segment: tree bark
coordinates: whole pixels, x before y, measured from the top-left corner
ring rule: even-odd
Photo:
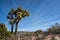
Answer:
[[[11,25],[11,34],[13,34],[13,25]]]
[[[14,34],[16,35],[18,26],[18,23],[16,23],[15,32]]]
[[[16,22],[15,33],[14,33],[16,36],[18,25],[18,24],[20,20],[19,18],[18,22]]]

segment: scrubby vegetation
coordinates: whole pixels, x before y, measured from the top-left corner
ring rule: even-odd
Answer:
[[[38,30],[34,33],[39,33],[50,34],[60,34],[60,24],[56,23],[56,24],[52,26],[45,31],[39,30]]]
[[[8,31],[7,30],[5,24],[1,23],[0,24],[0,40],[7,40],[7,38],[11,36],[10,32]]]
[[[56,23],[56,24],[49,28],[48,28],[47,32],[50,34],[60,34],[60,24]]]
[[[42,33],[44,32],[42,30],[38,30],[33,33],[43,34]]]
[[[39,30],[38,30],[34,32],[29,32],[31,33],[27,32],[26,31],[26,36],[33,34],[31,35],[33,35],[37,34],[35,35],[40,34],[60,34],[60,24],[56,24],[52,26],[45,31]],[[0,23],[0,40],[7,40],[7,38],[11,37],[11,32],[8,31],[4,23]]]

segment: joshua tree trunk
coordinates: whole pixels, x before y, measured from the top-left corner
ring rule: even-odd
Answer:
[[[11,34],[13,34],[13,25],[11,25]]]
[[[14,33],[16,36],[18,25],[18,24],[20,20],[19,18],[18,22],[16,22],[15,33]]]
[[[16,36],[18,25],[18,21],[16,24],[15,30],[15,34]]]

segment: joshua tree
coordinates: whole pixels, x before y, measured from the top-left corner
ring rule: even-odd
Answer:
[[[21,19],[27,16],[29,16],[29,14],[27,10],[24,10],[20,8],[16,8],[18,9],[14,11],[12,8],[11,13],[10,11],[7,17],[7,20],[8,18],[10,25],[11,23],[12,28],[11,26],[11,33],[13,33],[13,25],[15,24],[16,25],[15,30],[15,35],[17,32],[18,24]]]

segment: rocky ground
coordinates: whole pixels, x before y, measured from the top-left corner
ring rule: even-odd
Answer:
[[[17,33],[16,35],[12,35],[12,37],[8,39],[11,40],[60,40],[60,34],[55,34],[57,35],[51,34],[47,34],[49,35],[43,34],[39,34],[37,35],[33,33]],[[27,36],[27,34],[28,34],[28,35]]]

